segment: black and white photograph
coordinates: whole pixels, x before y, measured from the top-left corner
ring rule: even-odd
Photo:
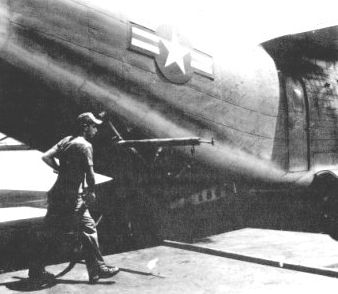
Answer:
[[[0,293],[35,293],[208,294],[321,293],[338,289],[338,2],[330,0],[76,0],[0,0]]]

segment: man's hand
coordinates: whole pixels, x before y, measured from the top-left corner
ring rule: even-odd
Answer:
[[[93,206],[91,205],[95,204],[96,200],[96,195],[94,191],[85,191],[84,194],[83,198],[85,202],[88,206]]]

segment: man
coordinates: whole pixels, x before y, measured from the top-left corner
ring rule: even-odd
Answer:
[[[46,238],[50,243],[50,236],[54,237],[56,233],[78,231],[83,248],[90,283],[95,283],[101,278],[113,277],[120,270],[116,267],[107,266],[104,261],[99,249],[97,233],[94,221],[90,214],[84,201],[79,193],[80,185],[86,181],[88,186],[86,196],[86,201],[94,201],[96,197],[94,189],[95,183],[95,179],[93,167],[93,150],[90,141],[97,133],[97,126],[103,122],[97,119],[92,113],[88,112],[79,115],[77,119],[78,130],[75,136],[67,136],[50,149],[45,152],[42,157],[43,161],[55,170],[58,174],[57,180],[48,194],[48,207],[46,216],[44,221],[49,237],[43,236],[40,240],[39,248],[44,247],[40,251],[35,254],[34,259],[29,268],[29,278],[33,280],[49,279],[54,276],[44,270],[44,264],[47,252],[50,246],[46,246]],[[45,239],[43,244],[41,244],[41,239]]]

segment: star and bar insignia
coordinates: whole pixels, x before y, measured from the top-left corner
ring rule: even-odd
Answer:
[[[158,28],[156,32],[131,22],[131,28],[130,49],[154,57],[157,65],[162,74],[170,81],[174,83],[181,84],[188,82],[191,78],[194,72],[195,72],[212,80],[214,76],[213,69],[213,60],[211,56],[207,54],[192,48],[188,41],[174,29],[169,26],[163,25]]]

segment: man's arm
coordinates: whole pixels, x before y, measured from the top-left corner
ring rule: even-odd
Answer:
[[[90,192],[94,192],[95,190],[95,176],[93,166],[89,166],[88,170],[86,174],[86,180],[88,187],[88,191]]]
[[[86,204],[90,206],[94,204],[96,200],[95,187],[95,177],[94,173],[93,166],[89,166],[87,171],[86,174],[86,180],[88,187],[87,185],[85,196],[85,200]]]
[[[48,165],[56,171],[59,171],[59,164],[56,162],[55,158],[58,151],[56,146],[53,147],[45,152],[42,156],[42,160]]]
[[[84,149],[85,161],[86,169],[85,173],[87,185],[86,191],[87,189],[86,198],[86,203],[90,205],[94,203],[96,199],[95,190],[95,176],[93,166],[93,150],[91,145],[89,145]]]

